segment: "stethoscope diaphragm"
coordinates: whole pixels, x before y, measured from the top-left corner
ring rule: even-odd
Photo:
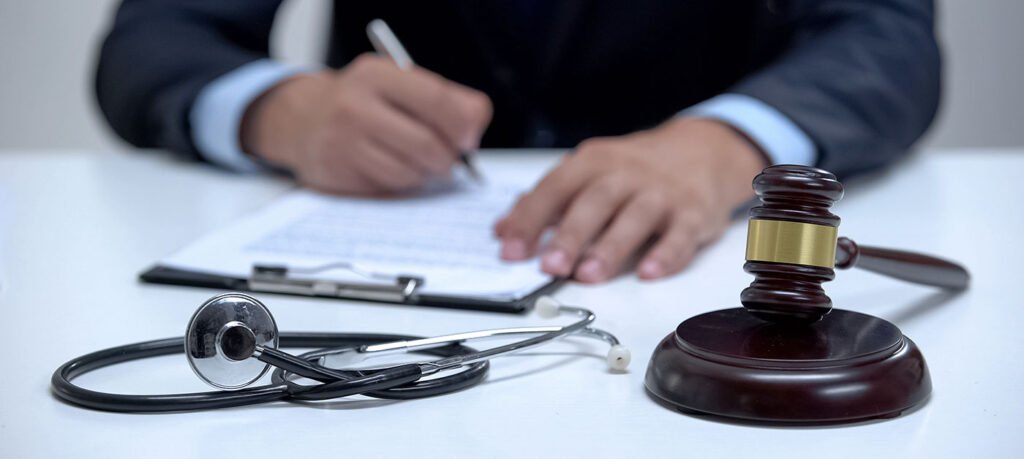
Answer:
[[[257,299],[241,293],[233,292],[214,296],[201,305],[193,315],[186,329],[184,344],[186,357],[191,367],[199,378],[216,387],[224,389],[238,389],[249,385],[260,379],[269,369],[270,365],[257,359],[250,358],[259,348],[278,348],[279,334],[276,322],[267,307]]]

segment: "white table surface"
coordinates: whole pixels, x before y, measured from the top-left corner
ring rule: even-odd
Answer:
[[[494,362],[488,381],[478,387],[443,397],[403,402],[355,399],[312,405],[275,404],[207,412],[149,415],[114,414],[78,408],[57,401],[49,391],[51,371],[71,357],[125,343],[180,335],[194,308],[215,292],[211,290],[139,284],[135,275],[157,259],[281,194],[290,185],[266,178],[239,176],[145,152],[0,152],[0,302],[3,348],[0,399],[0,457],[167,457],[436,456],[477,457],[571,456],[896,457],[1020,457],[1024,452],[1020,415],[1024,409],[1024,324],[1020,302],[1022,246],[1024,182],[1024,150],[965,150],[919,153],[882,176],[847,184],[847,196],[834,210],[843,220],[840,232],[863,243],[926,251],[963,262],[974,275],[970,291],[954,296],[861,272],[842,271],[825,287],[838,307],[863,311],[893,321],[922,348],[930,367],[935,392],[925,407],[893,420],[827,428],[773,428],[735,424],[682,415],[652,402],[643,389],[644,370],[653,347],[683,319],[710,310],[738,306],[738,292],[752,280],[742,269],[746,223],[738,222],[685,273],[656,283],[641,283],[629,275],[600,287],[568,286],[556,294],[562,301],[587,305],[598,313],[598,325],[617,334],[633,351],[634,361],[628,375],[609,374],[604,370],[604,345],[578,338]],[[372,331],[427,335],[543,322],[535,317],[262,295],[283,330]],[[179,354],[99,371],[77,380],[88,388],[136,393],[205,390]],[[485,156],[486,167],[501,167],[503,160],[555,161],[551,155]]]

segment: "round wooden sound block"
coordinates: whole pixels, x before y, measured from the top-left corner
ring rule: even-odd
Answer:
[[[760,320],[741,307],[705,313],[686,320],[655,349],[647,371],[645,385],[651,394],[681,411],[703,413],[756,422],[807,424],[832,424],[898,416],[902,412],[926,400],[932,388],[925,361],[917,346],[890,322],[865,314],[835,309],[822,320],[812,324],[780,324]]]

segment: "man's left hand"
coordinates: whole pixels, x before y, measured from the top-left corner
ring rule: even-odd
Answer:
[[[511,211],[496,224],[495,233],[502,242],[502,258],[510,261],[528,259],[541,250],[543,272],[559,276],[571,276],[584,283],[604,282],[622,273],[634,255],[642,255],[636,269],[639,279],[652,280],[674,274],[688,265],[700,248],[717,239],[727,226],[732,209],[752,197],[751,181],[767,164],[764,156],[756,146],[731,127],[715,120],[695,118],[672,119],[656,128],[620,137],[590,139],[582,143],[528,193],[522,196]],[[555,231],[548,245],[538,247],[544,232],[553,226]]]

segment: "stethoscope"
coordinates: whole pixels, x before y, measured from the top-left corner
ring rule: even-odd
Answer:
[[[124,412],[157,412],[202,410],[248,405],[281,400],[296,401],[324,400],[360,394],[381,399],[412,399],[452,393],[481,383],[487,374],[490,359],[540,345],[572,334],[602,340],[610,345],[606,363],[612,371],[624,371],[630,362],[630,353],[612,333],[591,327],[597,316],[591,311],[581,307],[563,305],[548,297],[540,297],[534,305],[540,317],[551,318],[563,314],[574,315],[578,320],[568,325],[512,328],[477,331],[425,338],[385,334],[318,333],[278,333],[276,322],[265,305],[253,297],[239,293],[225,293],[211,298],[199,307],[190,320],[184,337],[148,341],[106,349],[76,358],[59,367],[50,379],[54,395],[68,402],[97,410]],[[183,350],[196,376],[222,391],[174,394],[134,395],[98,392],[75,385],[72,380],[93,370],[135,360],[178,353]],[[370,368],[355,368],[369,359],[396,353],[417,353],[435,356],[433,360]],[[516,342],[482,350],[470,349],[465,342],[506,337],[536,335]],[[264,376],[271,367],[275,367],[269,384],[248,387]],[[314,348],[319,349],[296,356],[279,348]],[[302,384],[301,377],[315,382]]]

